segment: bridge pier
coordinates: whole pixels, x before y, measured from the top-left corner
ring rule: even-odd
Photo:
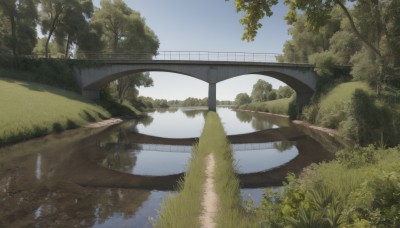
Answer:
[[[83,89],[81,93],[83,94],[81,95],[91,100],[96,100],[100,98],[100,90],[91,90]]]
[[[208,100],[208,107],[209,111],[216,111],[216,83],[209,83],[209,87]]]

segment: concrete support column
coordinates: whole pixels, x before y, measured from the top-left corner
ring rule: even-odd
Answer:
[[[208,105],[209,111],[216,111],[216,83],[209,83],[209,87],[208,100]]]
[[[96,100],[100,98],[100,90],[87,90],[83,89],[82,92],[82,96],[83,96],[91,100]]]

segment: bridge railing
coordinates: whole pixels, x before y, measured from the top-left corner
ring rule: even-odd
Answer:
[[[219,61],[242,62],[278,62],[277,59],[281,54],[275,53],[259,53],[237,52],[220,52],[198,51],[160,51],[156,54],[150,53],[108,53],[104,52],[96,53],[85,53],[85,58],[94,60],[117,61],[123,61],[146,60],[166,60],[189,61]]]

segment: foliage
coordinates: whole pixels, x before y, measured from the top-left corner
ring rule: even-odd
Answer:
[[[244,110],[248,110],[260,112],[268,112],[276,114],[288,115],[289,114],[290,106],[293,105],[292,101],[295,101],[295,96],[290,97],[292,98],[285,98],[264,102],[254,102],[252,103],[239,106],[238,108]]]
[[[102,51],[117,53],[131,52],[138,53],[149,53],[156,54],[159,46],[159,42],[157,37],[151,29],[146,25],[145,20],[139,13],[128,7],[124,1],[120,0],[102,0],[100,3],[101,7],[95,11],[91,21],[92,35],[101,34],[101,40],[103,43],[104,48]],[[116,99],[121,102],[126,99],[133,101],[137,98],[138,92],[137,88],[141,86],[149,87],[153,85],[153,82],[148,73],[139,73],[141,72],[125,75],[114,82],[117,88]],[[85,55],[85,49],[81,49],[83,52]],[[87,45],[88,49],[92,49]],[[90,52],[87,56],[90,57]],[[93,41],[98,42],[98,40]]]
[[[13,79],[29,81],[45,84],[72,91],[79,92],[79,87],[75,78],[74,73],[71,66],[69,62],[63,60],[53,59],[38,59],[34,58],[20,57],[0,56],[0,72],[2,77],[13,78]]]
[[[31,138],[41,136],[53,132],[58,132],[65,129],[74,128],[85,124],[89,122],[97,121],[110,116],[108,112],[102,108],[74,93],[35,83],[18,81],[10,79],[0,78],[0,102],[2,105],[2,110],[0,113],[0,144],[12,143]]]
[[[3,40],[4,44],[3,48],[5,49],[3,53],[10,53],[14,55],[29,55],[32,51],[37,41],[36,23],[38,18],[36,1],[32,0],[2,0],[0,3],[0,18],[3,20],[0,20],[0,24],[3,24],[5,33],[0,35],[0,39]]]
[[[257,34],[257,30],[261,28],[262,24],[259,21],[266,16],[270,17],[273,13],[271,7],[278,4],[278,0],[251,1],[241,0],[235,0],[235,3],[237,12],[242,11],[245,13],[244,17],[240,21],[245,27],[245,31],[242,37],[242,40],[253,41]]]
[[[65,57],[68,57],[71,43],[76,42],[80,34],[81,28],[86,26],[87,22],[86,18],[90,18],[93,11],[93,5],[91,0],[58,0],[54,1],[50,0],[40,0],[41,6],[40,21],[42,33],[47,35],[45,46],[45,57],[48,57],[49,51],[49,45],[54,34],[59,46],[63,46],[65,43]],[[63,40],[66,39],[66,42]]]
[[[257,212],[258,217],[265,227],[381,227],[397,227],[399,223],[400,178],[398,164],[400,160],[400,148],[388,149],[378,149],[371,146],[364,148],[348,149],[339,153],[338,160],[327,163],[315,164],[307,168],[299,179],[295,179],[292,175],[288,175],[288,180],[284,187],[282,192],[265,191],[261,205]]]
[[[235,100],[235,104],[236,106],[240,106],[246,104],[251,103],[251,99],[249,95],[246,93],[240,93],[236,95]]]
[[[263,80],[259,79],[253,86],[252,93],[251,91],[251,96],[252,102],[261,102],[268,101],[268,95],[272,90],[272,85],[269,83]]]

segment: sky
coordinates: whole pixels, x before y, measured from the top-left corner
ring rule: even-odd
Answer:
[[[155,32],[160,42],[159,51],[195,51],[228,52],[271,53],[282,53],[283,45],[290,37],[288,33],[288,26],[283,18],[288,9],[281,2],[273,8],[274,14],[271,18],[265,18],[262,22],[263,26],[259,31],[257,36],[253,42],[242,41],[243,28],[239,21],[243,15],[236,12],[234,0],[227,1],[221,0],[125,0],[128,6],[142,15],[145,19],[148,26]],[[172,100],[176,99],[182,100],[188,97],[204,98],[208,96],[208,84],[197,79],[177,74],[158,72],[149,72],[154,82],[153,87],[139,89],[139,95],[162,99]],[[273,78],[259,75],[245,75],[217,83],[217,100],[234,100],[238,93],[246,93],[251,94],[252,87],[258,79],[266,80],[276,88],[285,84]],[[93,0],[95,6],[99,6],[99,0]]]

